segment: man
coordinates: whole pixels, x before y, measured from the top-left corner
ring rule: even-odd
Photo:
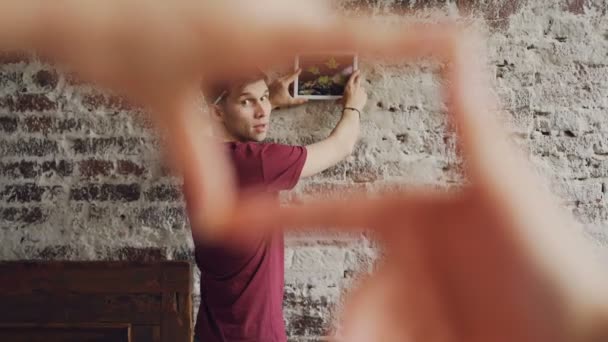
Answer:
[[[276,193],[293,188],[301,177],[308,177],[333,166],[351,153],[356,142],[359,131],[359,116],[368,98],[360,83],[360,74],[357,70],[348,81],[343,99],[342,117],[330,135],[325,139],[308,146],[293,146],[264,142],[270,127],[270,116],[273,108],[296,105],[306,101],[289,96],[288,88],[300,71],[293,74],[278,79],[269,85],[264,74],[255,72],[240,79],[216,83],[206,88],[206,98],[211,104],[211,114],[217,124],[217,136],[225,142],[226,150],[235,169],[238,188],[242,192],[263,192]],[[274,233],[240,241],[211,242],[194,236],[196,260],[201,272],[201,305],[197,319],[196,334],[201,341],[287,341],[282,311],[284,276],[284,252],[283,235],[278,230]]]

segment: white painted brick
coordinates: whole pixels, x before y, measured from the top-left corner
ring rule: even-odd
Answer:
[[[292,270],[303,271],[332,270],[341,270],[344,266],[344,259],[346,251],[343,247],[324,246],[315,246],[311,247],[301,247],[294,251]]]

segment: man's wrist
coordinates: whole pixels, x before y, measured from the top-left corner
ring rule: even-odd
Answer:
[[[357,108],[349,106],[345,106],[343,109],[343,113],[348,112],[354,112],[358,114],[360,118],[361,114],[361,111]]]

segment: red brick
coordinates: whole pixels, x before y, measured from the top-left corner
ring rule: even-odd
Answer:
[[[72,188],[70,192],[70,199],[77,201],[117,201],[130,202],[139,200],[141,193],[140,184],[91,184],[81,187]]]
[[[131,175],[140,176],[145,172],[145,168],[144,167],[133,162],[128,160],[118,160],[117,163],[117,172],[121,175]]]
[[[94,110],[104,105],[106,100],[105,101],[105,96],[102,94],[88,94],[90,95],[85,95],[82,100],[82,104],[89,110]]]
[[[584,11],[585,5],[587,1],[585,0],[569,0],[566,5],[566,9],[571,12],[575,14],[584,14]]]
[[[39,70],[33,77],[34,82],[37,86],[42,88],[53,89],[57,86],[59,77],[57,73],[52,70]]]
[[[14,133],[17,129],[18,125],[18,121],[16,117],[12,117],[2,116],[4,117],[0,117],[0,132],[7,133]]]
[[[145,192],[145,196],[148,201],[176,201],[181,199],[182,195],[181,190],[179,186],[164,184],[160,184],[162,185],[157,185],[153,186]]]
[[[44,95],[40,94],[18,94],[14,103],[13,110],[17,112],[38,112],[56,110],[57,108],[57,104]]]
[[[84,160],[79,162],[80,175],[87,178],[91,177],[102,176],[107,176],[111,174],[114,167],[113,163],[111,161],[103,160],[89,159],[91,160]]]
[[[123,247],[117,250],[109,256],[113,259],[126,261],[141,262],[154,262],[163,261],[168,259],[167,252],[166,248],[146,247],[127,247]]]
[[[476,12],[481,12],[488,21],[489,25],[495,28],[505,28],[509,22],[509,17],[517,12],[521,8],[522,8],[526,0],[509,0],[511,1],[495,0],[486,1],[478,0],[457,0],[456,3],[459,9],[467,13]]]
[[[101,109],[122,110],[127,110],[132,109],[128,102],[124,99],[119,97],[113,96],[106,96],[102,94],[88,94],[83,97],[82,102],[83,106],[90,111],[93,111]]]
[[[103,154],[114,153],[130,155],[139,155],[141,152],[141,148],[145,146],[145,139],[139,138],[109,137],[111,138],[99,138],[77,139],[73,140],[73,151],[79,154]]]
[[[24,223],[29,224],[42,222],[47,218],[47,214],[39,207],[6,207],[4,208],[0,207],[0,219],[12,223]]]
[[[0,69],[0,87],[21,87],[23,82],[22,77],[22,72],[9,70],[4,70]]]
[[[39,164],[34,162],[24,161],[8,163],[0,163],[0,173],[3,177],[14,178],[21,178],[19,177],[28,178],[33,178],[39,176]]]
[[[368,163],[360,164],[355,164],[346,168],[346,177],[352,181],[356,183],[369,183],[374,182],[382,176],[382,172],[381,167],[372,165]]]
[[[73,169],[73,164],[71,161],[61,160],[55,160],[53,161],[46,161],[42,163],[41,167],[41,171],[44,176],[50,176],[57,175],[61,177],[67,177],[72,175]]]
[[[148,227],[178,229],[183,228],[187,221],[187,216],[184,207],[171,207],[167,208],[157,207],[149,207],[139,211],[138,218],[140,224]]]
[[[577,0],[566,0],[563,9],[575,14],[584,14],[586,8],[590,8],[594,9],[603,16],[607,15],[608,9],[608,3],[604,1]]]
[[[51,111],[57,109],[57,104],[44,95],[40,94],[17,94],[17,95],[0,98],[0,107],[3,107],[13,112],[34,112]]]
[[[331,311],[334,305],[327,297],[323,296],[319,298],[315,298],[311,295],[309,286],[314,286],[311,284],[303,284],[286,284],[285,288],[284,305],[288,307],[307,308],[304,310],[298,310],[290,315],[286,328],[290,339],[294,337],[308,337],[325,336],[329,327],[331,326]]]
[[[62,177],[66,177],[72,175],[73,166],[71,162],[63,160],[58,161],[47,161],[40,163],[32,161],[23,161],[7,163],[0,163],[0,174],[4,177],[15,179],[31,179],[43,176],[48,177],[56,175]]]
[[[53,124],[54,118],[46,116],[40,117],[42,116],[29,116],[24,119],[24,127],[27,132],[37,132],[48,133],[52,131]]]
[[[47,187],[39,186],[34,183],[25,183],[27,184],[10,185],[6,186],[0,196],[4,200],[8,202],[18,202],[22,203],[27,202],[39,202],[42,200],[42,196],[48,189]]]
[[[73,246],[67,245],[53,245],[49,246],[45,246],[35,252],[35,259],[42,260],[69,260],[74,258],[74,256],[77,256],[78,252]]]
[[[171,259],[172,260],[189,261],[194,262],[195,258],[193,249],[184,247],[173,249]]]
[[[45,139],[30,138],[32,139],[23,139],[12,141],[0,140],[0,155],[5,156],[35,156],[40,157],[59,152],[59,148],[56,141]]]
[[[79,120],[72,118],[67,119],[56,120],[55,122],[54,131],[58,133],[60,133],[78,131],[82,129],[82,122]]]
[[[81,131],[82,127],[82,122],[79,120],[74,118],[60,119],[53,114],[51,115],[41,115],[29,116],[23,119],[23,130],[30,133],[37,132],[48,134],[49,133],[60,133]]]

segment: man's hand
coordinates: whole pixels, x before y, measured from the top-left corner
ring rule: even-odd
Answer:
[[[356,70],[351,76],[345,87],[344,94],[342,101],[344,107],[348,107],[357,109],[361,112],[367,101],[367,94],[364,87],[361,86],[361,74],[360,70]]]
[[[296,98],[292,96],[289,92],[289,87],[296,79],[300,74],[302,70],[298,68],[294,73],[278,78],[271,82],[269,86],[270,96],[270,100],[273,109],[289,107],[300,105],[306,103],[308,99],[302,98]]]

